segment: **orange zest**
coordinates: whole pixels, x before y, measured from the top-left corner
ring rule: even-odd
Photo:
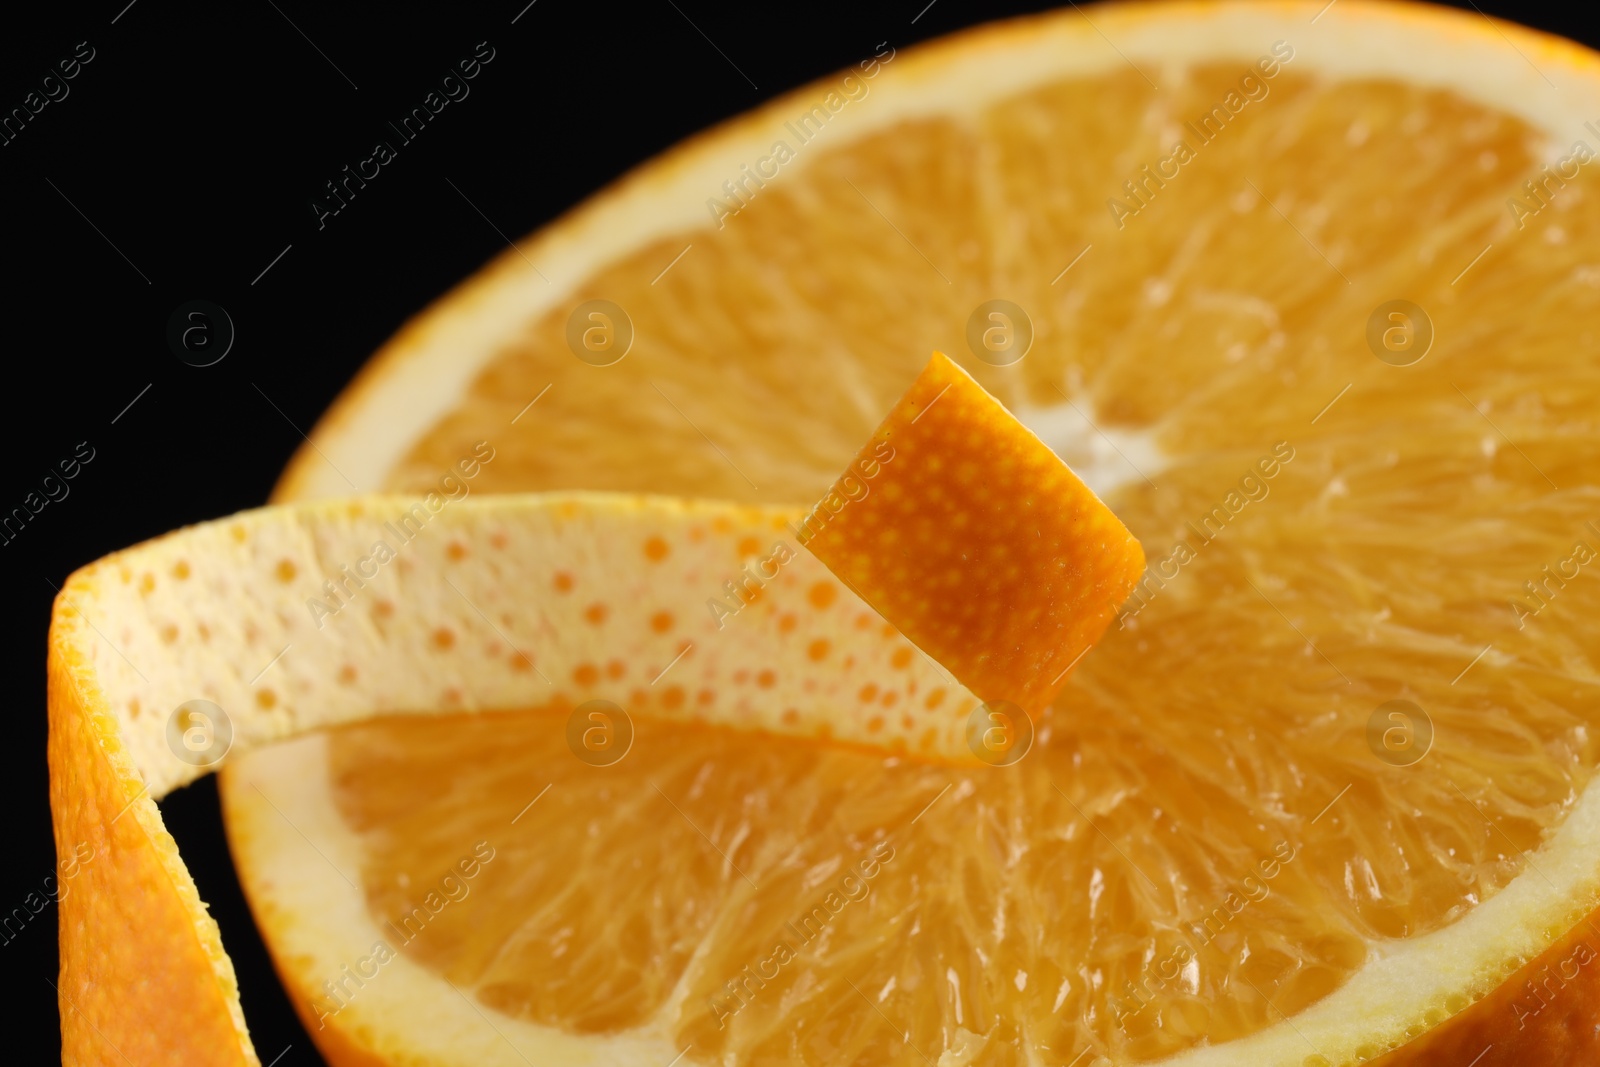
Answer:
[[[1140,543],[1064,462],[959,366],[937,351],[836,485],[801,523],[803,541],[842,581],[986,702],[1009,702],[1036,716],[1053,701],[1073,667],[1103,633],[1145,568]]]

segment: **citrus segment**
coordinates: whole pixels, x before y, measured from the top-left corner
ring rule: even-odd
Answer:
[[[1100,637],[1144,570],[1144,556],[1137,540],[1057,456],[944,354],[937,352],[827,496],[799,523],[801,541],[849,587],[984,701],[1013,703],[1031,715],[1039,715],[1061,689],[1071,668]]]

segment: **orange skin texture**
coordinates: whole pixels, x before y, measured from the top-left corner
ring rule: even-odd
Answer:
[[[837,576],[985,702],[1009,701],[1036,717],[1064,686],[1070,667],[1099,639],[1145,570],[1140,543],[1063,461],[957,365],[937,351],[802,530],[814,533],[803,541]],[[849,499],[855,481],[868,486],[865,497]]]
[[[1431,1067],[1444,1064],[1477,1067],[1571,1067],[1600,1063],[1600,909],[1596,909],[1539,955],[1466,1010],[1405,1045],[1370,1063],[1368,1067]]]
[[[160,853],[176,849],[168,835],[159,843],[151,838],[145,816],[160,820],[122,745],[116,723],[80,685],[89,669],[56,631],[50,644],[48,676],[50,794],[57,853],[64,865],[70,856],[90,855],[60,887],[59,926],[61,968],[57,984],[62,1025],[62,1064],[71,1065],[183,1063],[197,1067],[255,1067],[259,1062],[233,1021],[229,1002],[237,995],[230,963],[214,959],[200,937],[184,896],[194,895],[193,883],[179,887]]]

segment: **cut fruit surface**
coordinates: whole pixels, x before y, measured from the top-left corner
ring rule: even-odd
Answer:
[[[559,795],[590,818],[540,830],[565,871],[649,871],[614,893],[573,888],[521,913],[515,951],[482,970],[467,943],[409,949],[507,1020],[591,1039],[648,1033],[685,1062],[1039,1063],[1352,1064],[1383,1055],[1416,1064],[1453,1040],[1483,1066],[1600,1056],[1580,1021],[1592,973],[1557,942],[1598,900],[1589,786],[1598,761],[1594,592],[1572,569],[1595,537],[1600,367],[1571,356],[1574,333],[1600,309],[1600,199],[1584,166],[1531,217],[1506,205],[1585,132],[1600,81],[1592,54],[1509,26],[1420,8],[1317,4],[1106,6],[992,29],[892,59],[818,140],[716,228],[704,200],[833,86],[804,90],[637,175],[520,250],[545,272],[583,280],[556,292],[510,254],[395,339],[320,428],[318,447],[374,484],[419,491],[471,439],[504,442],[493,484],[514,489],[575,485],[804,502],[835,478],[916,368],[917,344],[948,351],[1077,471],[1146,546],[1150,567],[1112,631],[1079,663],[1029,755],[1014,767],[947,776],[844,754],[746,752],[736,739],[673,733],[596,776],[562,777],[519,824]],[[382,750],[390,778],[446,781],[426,814],[384,814],[376,776],[328,779],[373,910],[390,906],[397,871],[422,881],[454,855],[403,847],[423,821],[471,829],[478,777],[555,782],[551,762],[500,752],[455,775],[435,766],[422,725],[366,727],[318,742],[330,767]],[[307,950],[311,899],[268,891],[259,879],[302,862],[292,840],[264,844],[246,791],[224,776],[236,851],[256,905],[294,918],[264,923],[282,962]],[[807,944],[729,1018],[729,980],[773,971],[778,938],[882,831],[897,852],[865,897],[839,912],[826,945]],[[592,297],[625,307],[639,340],[625,361],[601,369],[574,359],[563,338],[571,308]],[[1022,310],[1033,339],[1023,358],[1001,367],[967,344],[972,317],[998,298]],[[1539,1002],[1489,991],[1543,951],[1563,982]],[[318,454],[305,449],[282,483],[286,497],[346,491]],[[679,821],[672,862],[644,849],[633,828],[648,810]],[[614,1018],[580,995],[627,981],[651,991]],[[1401,323],[1417,346],[1373,349],[1399,299],[1422,308]],[[949,783],[951,789],[903,836],[900,820]],[[801,812],[839,812],[839,832],[815,831]],[[413,404],[410,381],[452,386]],[[683,921],[656,910],[667,899],[690,901]],[[650,962],[603,948],[650,944]],[[518,879],[514,842],[498,875]],[[581,982],[559,977],[584,950]],[[658,785],[710,842],[662,803]]]
[[[356,723],[232,758],[220,782],[240,877],[291,996],[331,1062],[358,1064],[974,1064],[1522,1067],[1599,1060],[1600,900],[1599,602],[1588,574],[1600,545],[1600,372],[1585,338],[1600,309],[1600,197],[1591,165],[1563,166],[1600,96],[1600,64],[1589,51],[1469,14],[1320,0],[1309,4],[1103,6],[1002,27],[877,60],[868,88],[753,197],[710,213],[705,202],[835,86],[805,88],[656,162],[509,254],[402,332],[328,415],[279,488],[284,500],[346,493],[335,466],[365,487],[423,494],[483,437],[499,450],[474,490],[602,489],[785,504],[809,501],[844,468],[930,347],[948,350],[1075,469],[1149,549],[1150,567],[1118,623],[1073,672],[1025,760],[972,771],[700,726],[641,722],[627,758],[603,768],[575,759],[549,712]],[[190,891],[167,917],[192,915],[203,951],[167,957],[215,1035],[238,1013],[220,947]],[[83,750],[114,751],[84,651],[99,638],[63,606],[51,701],[99,730]],[[567,319],[587,299],[609,299],[629,315],[637,342],[622,362],[596,368],[566,348]],[[963,355],[970,317],[998,298],[1026,311],[1033,342],[1005,368]],[[103,802],[56,816],[62,849],[123,805],[152,842],[160,816],[116,753]],[[62,1003],[75,1062],[96,1062],[95,1035]],[[250,1062],[242,1030],[234,1055],[198,1044],[191,1062]],[[95,945],[64,941],[64,958],[94,961]]]
[[[1075,664],[1091,649],[1139,579],[1146,563],[1140,545],[1114,515],[1057,456],[946,356],[937,352],[830,491],[798,524],[798,539],[851,589],[984,701],[1010,703],[1032,717],[1047,708]]]

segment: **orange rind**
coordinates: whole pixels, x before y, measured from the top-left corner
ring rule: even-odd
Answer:
[[[1072,668],[1100,638],[1144,570],[1144,553],[1134,536],[1060,458],[947,356],[937,352],[828,494],[798,525],[798,539],[846,584],[985,703],[1010,702],[1035,717],[1051,704]]]
[[[60,903],[65,1062],[94,1064],[116,1049],[145,1063],[175,1057],[190,1063],[253,1063],[232,967],[154,801],[219,765],[229,749],[216,722],[214,758],[184,758],[181,707],[202,699],[223,710],[230,742],[243,750],[320,727],[386,715],[527,708],[569,710],[590,700],[608,700],[633,714],[961,758],[962,720],[977,701],[914,657],[912,646],[807,554],[783,547],[798,510],[585,494],[465,499],[384,498],[264,509],[196,526],[108,557],[72,575],[57,598],[50,639],[50,766],[57,846],[63,856],[86,844],[91,854]]]

